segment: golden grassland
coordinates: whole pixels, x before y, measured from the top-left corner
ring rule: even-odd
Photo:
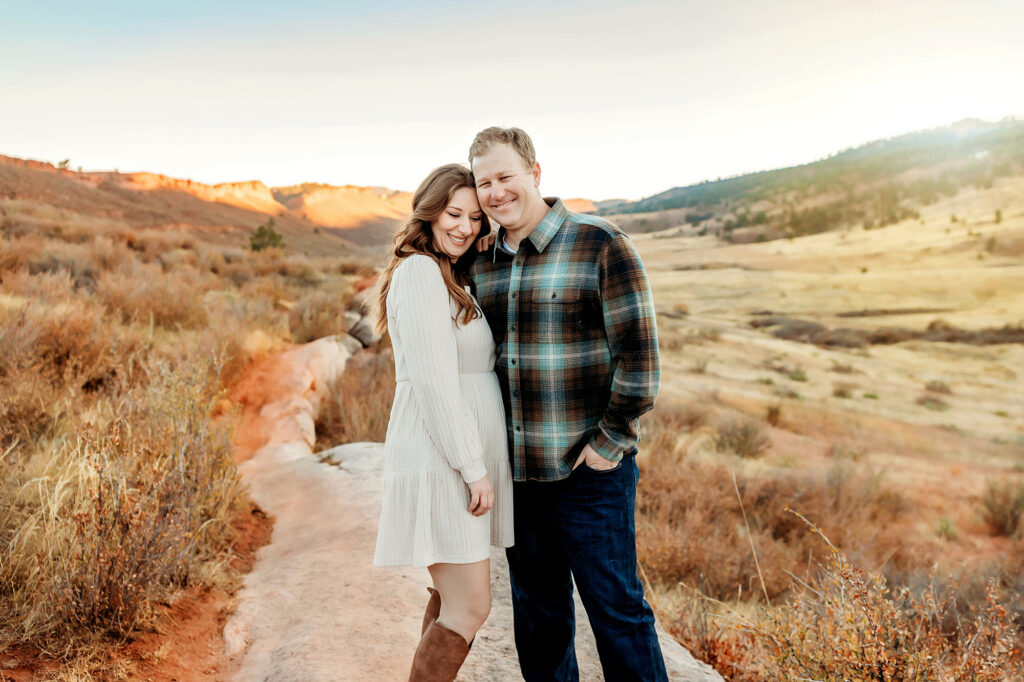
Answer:
[[[171,602],[182,589],[203,585],[230,591],[239,585],[238,571],[230,566],[234,541],[230,522],[249,502],[235,470],[231,442],[234,418],[222,397],[253,356],[291,342],[302,342],[343,331],[342,314],[363,267],[336,257],[303,257],[272,249],[260,252],[199,241],[201,236],[170,231],[132,229],[115,221],[8,199],[0,202],[0,460],[0,651],[29,644],[58,664],[47,674],[58,679],[132,679],[131,666],[105,655],[108,650],[158,628],[157,606]]]
[[[951,328],[973,330],[1021,326],[1024,314],[1024,178],[1011,177],[924,208],[920,217],[877,230],[856,230],[734,246],[706,237],[677,237],[678,229],[634,237],[652,278],[663,358],[663,387],[657,408],[643,421],[642,470],[638,504],[638,547],[653,602],[674,635],[728,677],[736,680],[833,679],[1018,679],[1024,599],[1024,344],[980,345],[913,340],[889,344],[813,345],[779,328],[750,326],[767,315],[854,330]]]

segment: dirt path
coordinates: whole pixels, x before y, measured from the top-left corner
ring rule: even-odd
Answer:
[[[371,565],[382,487],[382,446],[378,444],[350,444],[313,457],[313,418],[320,400],[342,370],[351,350],[328,338],[283,353],[277,366],[291,370],[273,375],[275,401],[260,407],[261,432],[268,442],[239,467],[255,502],[276,519],[271,543],[259,550],[255,566],[246,577],[238,608],[224,629],[227,653],[235,662],[233,679],[241,681],[402,680],[407,676],[418,634],[429,578],[425,569],[376,569]],[[512,635],[507,569],[502,552],[492,554],[494,606],[490,618],[480,632],[459,680],[520,680]],[[663,632],[662,642],[673,680],[721,680],[709,667],[694,661],[685,650]],[[593,638],[585,619],[581,617],[577,642],[582,680],[601,680]]]

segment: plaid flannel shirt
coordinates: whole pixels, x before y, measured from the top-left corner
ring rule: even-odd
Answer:
[[[554,481],[568,477],[581,447],[588,442],[603,457],[617,462],[639,442],[638,417],[653,408],[661,377],[652,296],[641,261],[630,239],[619,228],[601,218],[569,212],[560,199],[546,199],[551,210],[513,254],[504,249],[503,229],[491,250],[478,256],[471,271],[476,297],[493,332],[496,345],[496,371],[503,393],[514,480]]]

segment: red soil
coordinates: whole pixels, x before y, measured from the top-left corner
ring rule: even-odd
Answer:
[[[223,680],[233,664],[224,654],[223,628],[233,609],[233,595],[228,592],[193,586],[182,592],[173,604],[161,606],[155,632],[138,633],[133,640],[111,648],[107,653],[110,664],[124,662],[132,667],[131,678],[153,682],[185,682]],[[274,520],[254,504],[237,515],[232,524],[237,536],[231,565],[243,573],[252,569],[257,549],[269,542]],[[32,645],[25,645],[3,652],[0,662],[0,682],[27,682],[42,679],[59,668],[59,664]]]

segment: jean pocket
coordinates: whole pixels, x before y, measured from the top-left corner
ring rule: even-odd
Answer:
[[[607,469],[598,469],[591,467],[584,461],[581,466],[588,471],[596,475],[607,475],[621,470],[622,466],[622,460],[612,467]]]

